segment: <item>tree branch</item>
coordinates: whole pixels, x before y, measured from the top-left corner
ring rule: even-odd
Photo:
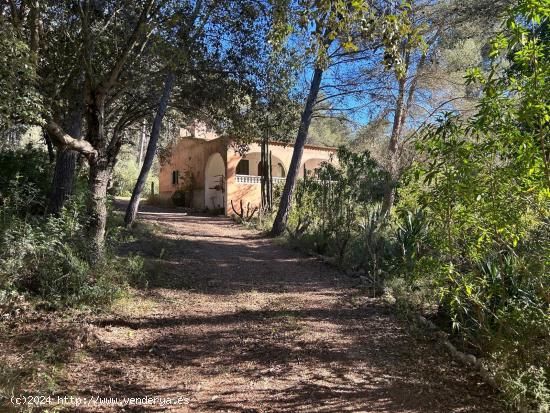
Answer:
[[[97,152],[89,142],[85,140],[76,139],[65,132],[63,130],[57,123],[51,121],[44,126],[44,127],[53,143],[60,149],[69,149],[74,150],[83,154],[91,161],[97,156]]]
[[[112,69],[100,86],[105,94],[108,91],[114,86],[128,59],[132,51],[137,43],[147,21],[147,16],[151,10],[154,0],[148,0],[145,4],[134,29],[123,51]]]

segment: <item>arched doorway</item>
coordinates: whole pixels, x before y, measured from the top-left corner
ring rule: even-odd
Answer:
[[[307,161],[302,162],[301,170],[299,172],[299,176],[303,177],[308,176],[312,176],[315,174],[315,170],[321,167],[323,163],[330,162],[325,159],[314,158],[310,159],[305,160]]]
[[[274,156],[272,156],[272,169],[271,167],[272,173],[272,177],[281,178],[285,178],[286,176],[286,171],[283,164],[282,163],[279,159]],[[261,161],[259,161],[258,164],[258,176],[261,176],[263,173],[263,165]]]
[[[214,153],[208,158],[205,169],[205,207],[210,209],[225,208],[225,163],[220,153]]]

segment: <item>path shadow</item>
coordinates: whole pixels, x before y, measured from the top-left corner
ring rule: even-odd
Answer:
[[[491,399],[492,392],[458,366],[449,366],[448,356],[428,338],[413,338],[382,302],[373,299],[365,305],[349,306],[344,300],[354,282],[336,270],[299,253],[274,244],[271,240],[238,228],[228,219],[145,210],[140,217],[162,223],[162,230],[126,245],[124,253],[139,253],[148,258],[148,288],[162,295],[162,289],[191,291],[225,300],[228,296],[244,292],[301,294],[304,300],[291,302],[289,308],[223,309],[211,314],[205,311],[194,313],[188,310],[137,316],[104,316],[94,322],[95,328],[118,329],[129,337],[134,334],[141,339],[104,344],[99,342],[87,349],[97,371],[87,379],[90,389],[105,389],[108,383],[111,394],[126,396],[146,393],[171,394],[177,391],[193,400],[195,411],[262,412],[266,411],[289,412],[453,412],[501,412],[502,408]],[[174,380],[185,374],[187,378],[180,386],[164,388],[147,383],[149,378],[131,381],[125,376],[118,377],[112,366],[131,366],[130,370],[144,371]],[[194,400],[196,382],[215,380],[226,385],[212,390],[218,397],[208,400]],[[255,400],[248,400],[253,391]]]
[[[223,315],[203,316],[145,317],[137,319],[105,319],[95,324],[99,326],[124,327],[133,330],[148,330],[161,328],[163,333],[137,345],[122,345],[91,349],[92,356],[103,363],[106,359],[118,366],[136,362],[168,369],[175,365],[200,371],[201,381],[231,373],[235,380],[245,380],[249,383],[276,383],[273,387],[255,389],[256,401],[248,402],[249,390],[239,386],[216,389],[217,398],[200,404],[198,411],[222,411],[335,412],[354,411],[377,412],[501,412],[500,407],[485,398],[489,389],[479,385],[460,368],[456,367],[454,374],[446,371],[446,355],[433,350],[433,343],[428,339],[413,339],[384,307],[375,305],[363,308],[312,308],[278,311],[269,310],[243,311]],[[320,325],[338,332],[330,337],[316,335],[313,329]],[[114,388],[122,394],[133,393],[137,390],[119,380]],[[188,386],[185,390],[189,397],[193,397],[193,388]],[[98,379],[108,376],[108,371],[99,373]]]
[[[144,284],[149,288],[185,289],[208,294],[225,295],[248,291],[265,292],[293,291],[298,292],[317,291],[329,288],[343,288],[355,282],[342,273],[296,251],[274,244],[272,240],[260,234],[243,230],[230,220],[222,217],[207,217],[182,215],[158,220],[164,224],[161,231],[157,230],[153,233],[145,233],[133,241],[126,244],[120,251],[124,254],[137,254],[148,258],[147,267],[147,277]],[[201,232],[197,230],[206,225],[213,226],[218,230],[213,232]],[[162,217],[177,214],[159,213]],[[171,226],[170,219],[178,225],[176,228]],[[231,228],[230,232],[224,231],[224,227]],[[139,213],[145,216],[149,213]]]

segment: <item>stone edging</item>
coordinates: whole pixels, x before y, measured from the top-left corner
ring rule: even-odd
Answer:
[[[411,311],[407,314],[413,318],[416,322],[429,330],[437,336],[441,344],[446,348],[452,359],[473,370],[480,376],[483,381],[497,391],[501,391],[500,383],[497,376],[484,366],[484,358],[479,358],[472,354],[462,352],[455,347],[448,339],[449,334],[439,330],[435,324],[420,314]],[[318,261],[339,270],[345,275],[353,277],[358,277],[361,281],[374,285],[373,280],[358,271],[354,271],[340,268],[335,262],[322,255],[310,250],[301,250]],[[524,408],[518,407],[517,411],[521,413],[534,413],[535,411]],[[548,413],[550,410],[539,410],[538,413]]]
[[[453,359],[460,363],[476,370],[484,382],[496,390],[500,390],[497,378],[483,364],[483,359],[471,354],[460,351],[448,340],[448,334],[438,329],[434,323],[418,313],[411,312],[412,315],[416,322],[420,324],[435,333],[441,343],[448,351]],[[323,263],[333,267],[339,268],[336,264],[322,255],[309,250],[306,252],[311,256],[316,258]],[[347,270],[343,270],[344,273],[349,276],[358,276],[362,278],[357,271],[357,273]],[[369,279],[368,281],[373,281]]]
[[[414,314],[415,321],[434,332],[442,344],[448,351],[453,359],[460,363],[476,370],[483,380],[486,383],[495,389],[500,390],[497,378],[483,365],[483,358],[478,358],[474,355],[460,351],[448,340],[448,334],[438,329],[436,325],[433,322],[418,314]]]

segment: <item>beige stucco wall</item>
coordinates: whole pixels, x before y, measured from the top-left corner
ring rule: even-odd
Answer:
[[[226,140],[222,138],[207,140],[188,137],[181,137],[172,149],[170,158],[161,165],[159,176],[159,193],[162,199],[169,199],[176,190],[184,188],[188,183],[185,179],[188,171],[192,174],[194,182],[194,187],[192,193],[192,206],[196,208],[205,208],[205,167],[210,156],[215,153],[220,153],[225,163],[227,154],[226,147]],[[179,184],[175,185],[172,184],[172,172],[178,169],[180,176]]]
[[[243,158],[249,160],[249,175],[258,177],[258,167],[261,149],[259,144],[255,143],[251,144],[247,153],[243,157],[232,147],[230,142],[225,138],[205,139],[191,137],[183,135],[171,150],[171,157],[160,167],[159,184],[160,197],[168,200],[176,190],[185,188],[188,183],[185,178],[191,173],[194,183],[192,194],[191,206],[198,208],[211,207],[211,201],[205,200],[205,187],[208,185],[206,197],[211,200],[214,183],[213,179],[209,179],[205,183],[205,168],[214,154],[219,153],[222,157],[225,169],[225,185],[219,197],[225,204],[225,211],[228,216],[232,214],[231,200],[238,210],[242,198],[245,209],[249,202],[251,207],[259,206],[261,199],[261,184],[242,184],[236,182],[236,169],[239,162]],[[335,149],[310,146],[305,146],[299,176],[303,176],[304,166],[309,172],[319,167],[322,162],[336,162]],[[288,171],[293,153],[293,146],[276,143],[270,143],[270,149],[272,156],[272,173],[274,177],[282,175],[278,164],[282,164],[286,176]],[[180,180],[177,185],[172,185],[172,174],[175,170],[179,171]]]
[[[236,182],[236,171],[237,165],[241,159],[249,159],[249,169],[250,175],[257,175],[261,149],[259,144],[250,144],[249,150],[244,157],[230,147],[227,154],[227,201],[226,212],[232,214],[231,199],[238,210],[241,198],[243,202],[245,209],[249,202],[251,206],[259,206],[261,199],[261,188],[260,184],[240,184]],[[336,162],[336,150],[331,148],[323,148],[311,146],[306,146],[303,153],[299,176],[303,176],[304,164],[309,171],[319,167],[322,162]],[[284,168],[286,174],[289,168],[293,151],[293,146],[289,145],[285,146],[273,143],[269,148],[272,154],[272,160],[274,176],[279,175],[275,169],[276,164],[280,161]]]
[[[196,121],[191,123],[191,124],[184,128],[180,128],[180,137],[190,137],[200,139],[209,140],[213,140],[219,138],[219,136],[214,129],[210,128],[204,123],[199,121]]]

